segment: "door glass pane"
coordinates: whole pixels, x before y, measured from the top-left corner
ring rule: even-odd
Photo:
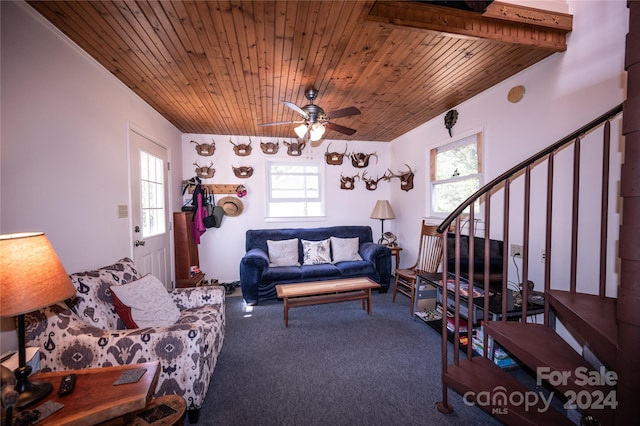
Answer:
[[[164,207],[165,203],[164,196],[164,167],[163,160],[143,151],[140,153],[141,187],[142,234],[143,238],[165,233],[165,218]]]

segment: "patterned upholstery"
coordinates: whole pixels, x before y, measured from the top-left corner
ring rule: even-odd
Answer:
[[[170,293],[181,312],[179,320],[171,326],[125,330],[112,305],[109,286],[127,284],[139,277],[132,260],[125,258],[112,265],[93,271],[70,275],[78,293],[71,308],[62,303],[25,315],[27,345],[41,347],[40,364],[43,371],[54,371],[112,366],[158,360],[162,366],[155,395],[177,394],[186,398],[189,409],[199,409],[203,402],[223,343],[225,330],[225,309],[224,288],[220,286],[177,289]]]

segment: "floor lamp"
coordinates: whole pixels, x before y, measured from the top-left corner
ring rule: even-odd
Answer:
[[[31,382],[29,378],[32,368],[26,364],[25,331],[24,314],[65,300],[75,295],[76,290],[44,233],[23,233],[17,234],[0,235],[0,316],[5,317],[17,316],[18,334],[18,367],[14,372],[17,382],[14,389],[20,394],[16,407],[22,409],[30,406],[44,398],[52,389],[52,384]]]
[[[389,219],[395,219],[394,213],[389,201],[387,200],[378,200],[371,214],[370,218],[375,219],[381,219],[381,237],[379,243],[383,241],[384,227],[384,220]]]

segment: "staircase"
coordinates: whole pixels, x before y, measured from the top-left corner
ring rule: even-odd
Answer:
[[[527,314],[526,303],[522,303],[520,321],[490,321],[487,296],[483,318],[469,318],[467,332],[471,337],[474,325],[483,324],[484,354],[477,356],[469,343],[464,350],[448,342],[446,324],[443,320],[442,359],[442,399],[435,407],[444,414],[452,411],[447,399],[449,387],[464,396],[465,403],[476,405],[506,424],[525,425],[585,424],[626,425],[638,423],[637,406],[640,401],[640,300],[640,143],[640,2],[631,1],[625,65],[628,78],[628,100],[496,178],[459,206],[437,229],[443,234],[445,252],[443,258],[447,260],[447,233],[485,237],[485,252],[489,253],[489,238],[503,239],[504,245],[502,295],[513,288],[508,269],[518,265],[508,254],[510,241],[523,242],[518,279],[526,284],[535,271],[544,283],[544,314],[535,317]],[[489,342],[504,348],[523,367],[516,371],[502,369],[493,362]],[[616,174],[609,169],[610,159],[621,150],[612,124],[621,126],[625,145],[618,186]],[[466,306],[461,306],[459,290],[456,284],[453,312],[456,318],[463,312],[473,313],[471,298]],[[444,261],[443,282],[448,278],[460,282],[459,264],[449,272]],[[489,294],[489,256],[485,260],[485,277],[475,285],[484,286],[484,294]],[[621,214],[621,227],[609,229],[611,211]],[[485,230],[479,232],[474,225],[481,207]],[[541,245],[546,255],[543,267],[531,267],[534,261],[539,262]],[[525,284],[520,291],[523,301],[528,301],[532,291]],[[589,205],[595,191],[602,193],[600,205]],[[474,261],[470,259],[468,275],[473,276]],[[507,310],[507,297],[502,297],[502,312]],[[473,244],[469,244],[469,258],[473,260]],[[460,336],[457,330],[452,337],[456,343]],[[584,243],[599,240],[598,247]]]

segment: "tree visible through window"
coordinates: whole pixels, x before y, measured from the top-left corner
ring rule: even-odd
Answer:
[[[142,234],[143,238],[165,233],[164,186],[164,167],[163,160],[141,150],[140,154],[141,192],[142,228]]]
[[[315,217],[324,216],[323,185],[323,170],[322,163],[318,161],[294,162],[268,162],[268,187],[267,216],[273,218],[308,217]]]
[[[482,183],[482,153],[481,132],[431,150],[431,214],[435,216],[443,216],[449,214],[470,196],[479,189]]]

